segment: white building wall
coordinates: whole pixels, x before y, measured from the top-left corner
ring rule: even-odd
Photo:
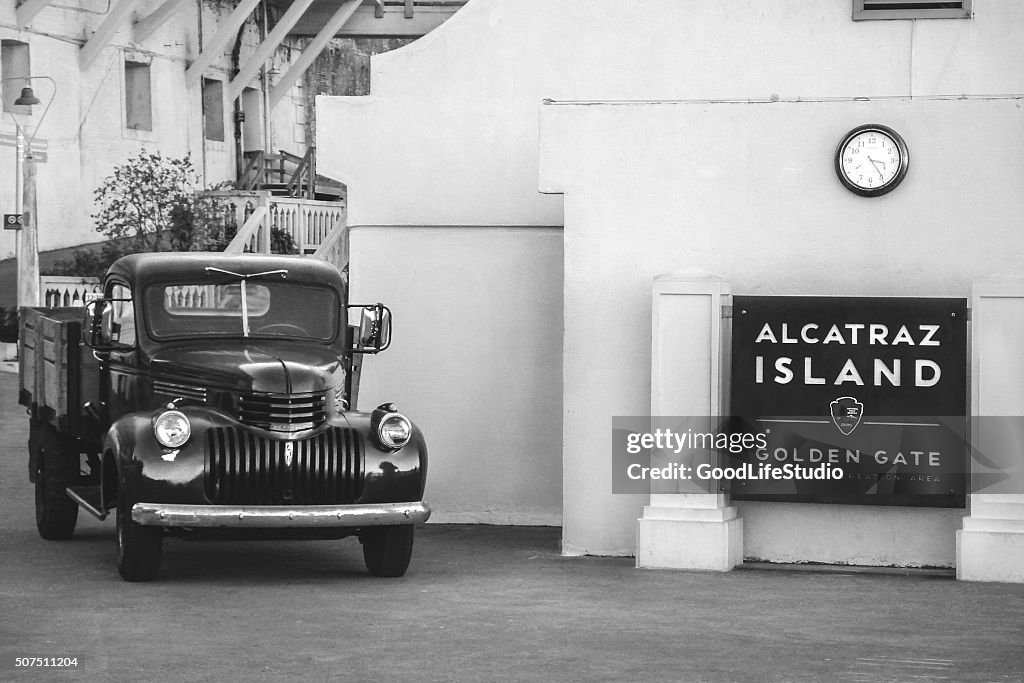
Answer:
[[[851,0],[739,0],[727,3],[652,0],[639,9],[607,0],[473,0],[444,26],[406,48],[374,58],[370,97],[318,100],[319,166],[349,183],[353,247],[354,288],[370,299],[385,284],[364,274],[425,226],[513,227],[525,245],[533,234],[522,226],[551,226],[563,223],[559,196],[538,194],[541,102],[545,97],[560,101],[871,98],[871,106],[838,105],[835,123],[813,122],[813,151],[823,157],[797,157],[780,172],[795,178],[827,177],[836,138],[888,97],[1024,93],[1024,4],[976,0],[973,20],[851,21]],[[507,422],[496,427],[496,443],[511,443],[528,429],[550,434],[544,454],[520,453],[520,467],[540,480],[551,451],[564,450],[564,547],[568,553],[631,554],[642,499],[610,495],[610,416],[647,413],[649,402],[649,285],[651,275],[689,265],[738,267],[712,236],[709,207],[723,207],[743,221],[726,226],[736,242],[763,248],[733,285],[737,293],[852,293],[858,291],[967,295],[968,282],[983,269],[1009,263],[1020,255],[1009,194],[1020,194],[1002,179],[1005,165],[1015,169],[1019,148],[987,137],[985,150],[964,150],[971,175],[997,183],[983,193],[964,191],[955,176],[934,175],[920,193],[952,200],[969,228],[931,210],[924,221],[911,211],[928,202],[858,204],[868,228],[853,233],[867,242],[849,258],[822,265],[813,257],[849,238],[848,232],[799,255],[783,246],[805,237],[808,224],[827,225],[834,201],[848,211],[852,197],[802,193],[798,184],[769,202],[752,154],[789,154],[784,140],[811,154],[811,142],[784,112],[805,112],[795,105],[763,106],[764,118],[740,116],[734,136],[714,128],[720,148],[709,148],[699,134],[688,144],[728,164],[732,174],[700,176],[699,196],[687,195],[671,174],[658,182],[659,163],[675,169],[688,151],[656,143],[683,143],[677,118],[642,126],[612,116],[595,136],[543,136],[545,156],[559,148],[566,159],[546,161],[543,189],[555,192],[580,186],[578,177],[613,160],[617,173],[595,178],[582,196],[566,195],[564,251],[564,387],[562,415],[533,414],[540,422]],[[453,354],[425,331],[415,331],[415,343],[432,353],[389,359],[396,379],[388,391],[420,395],[397,380]],[[448,402],[483,390],[488,365],[510,356],[498,338],[478,358],[479,373],[440,389]],[[455,307],[487,298],[498,311],[504,304],[487,285],[468,292],[423,274],[420,286]],[[747,505],[743,511],[754,534],[773,515],[793,524],[821,518],[810,505],[793,512]],[[931,114],[929,139],[990,125],[988,109],[980,122],[970,116]],[[958,512],[914,512],[911,534],[954,529]],[[952,555],[951,539],[903,554],[899,562],[948,564]],[[511,395],[493,391],[508,406],[549,394],[555,378]],[[438,479],[436,469],[430,482],[452,500],[474,500],[472,486]],[[563,301],[554,283],[536,309],[537,320],[554,320]],[[990,260],[975,250],[971,266],[949,258],[964,241],[963,229],[973,245],[993,252]],[[425,425],[433,439],[447,439],[461,427],[455,419]],[[446,242],[437,239],[420,254],[424,264],[446,253]],[[388,241],[359,241],[359,231],[387,227]],[[464,445],[444,456],[462,464],[476,456]],[[926,260],[892,259],[897,248],[923,251]],[[760,212],[735,214],[753,189]],[[553,259],[559,247],[532,244],[538,259]],[[999,131],[1010,134],[1014,113],[1001,110]],[[494,245],[464,258],[493,262]],[[994,211],[998,217],[993,233],[976,222]],[[472,329],[485,329],[497,319],[495,313],[475,320]],[[929,152],[918,151],[911,174],[917,173]],[[696,244],[680,243],[678,234],[697,235]],[[621,184],[634,176],[651,180],[650,184]],[[699,201],[694,216],[680,198]],[[901,231],[913,224],[913,243]],[[897,127],[918,114],[897,117]]]

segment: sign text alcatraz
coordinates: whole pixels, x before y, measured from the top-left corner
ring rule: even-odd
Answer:
[[[811,322],[801,325],[798,332],[791,331],[788,323],[765,322],[754,343],[773,345],[837,345],[836,354],[843,355],[840,347],[877,346],[900,346],[939,347],[943,343],[937,336],[941,326],[937,324],[918,324],[913,332],[904,324],[894,331],[885,323],[853,323],[831,324],[823,335],[821,323]],[[820,369],[816,371],[811,355],[798,358],[787,355],[776,355],[773,365],[774,375],[770,380],[783,385],[796,381],[808,385],[822,385],[830,383],[836,386],[852,385],[881,387],[886,384],[893,387],[903,386],[905,380],[903,358],[870,356],[866,367],[859,367],[855,357],[847,357],[835,377],[819,375]],[[928,358],[913,358],[912,376],[906,379],[918,387],[931,387],[939,384],[942,374],[940,364]],[[755,368],[755,383],[765,383],[765,355],[759,354],[754,356]],[[794,362],[802,366],[802,376],[797,377]]]
[[[966,299],[851,297],[735,297],[733,302],[732,412],[748,430],[768,432],[768,448],[746,451],[740,458],[751,463],[824,463],[842,466],[846,473],[841,481],[804,484],[750,482],[732,490],[737,499],[896,505],[960,506],[963,501],[966,452],[958,421],[966,419]]]

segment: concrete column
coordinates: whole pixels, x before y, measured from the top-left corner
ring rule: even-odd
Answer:
[[[18,250],[18,307],[40,306],[39,291],[38,221],[37,216],[36,185],[36,167],[35,160],[30,154],[26,154],[22,168],[23,174],[22,199],[23,225],[19,235]]]
[[[731,304],[730,284],[719,277],[697,269],[657,277],[653,283],[652,376],[652,416],[719,416],[725,414],[728,368],[726,351],[729,339],[722,315],[722,306]],[[636,562],[638,567],[728,571],[742,562],[742,522],[724,494],[694,493],[695,487],[679,486],[679,493],[652,493],[651,500],[638,521]]]
[[[1024,583],[1024,494],[1024,442],[1019,429],[1024,422],[1024,357],[1020,352],[1020,340],[1024,338],[1024,272],[975,282],[972,292],[972,348],[971,377],[973,429],[972,440],[980,455],[972,460],[972,481],[968,500],[969,512],[956,536],[957,579],[973,581],[999,581]],[[1005,478],[994,485],[987,485],[981,475],[995,471]]]

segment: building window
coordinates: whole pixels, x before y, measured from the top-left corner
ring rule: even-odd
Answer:
[[[853,0],[853,20],[911,19],[962,19],[971,17],[972,0],[950,1],[916,0]]]
[[[150,64],[125,60],[125,79],[126,129],[153,131],[151,96]]]
[[[207,140],[223,142],[225,138],[224,113],[223,81],[203,78],[203,87],[204,136]]]
[[[0,40],[0,78],[4,79],[2,83],[2,90],[3,110],[15,114],[27,114],[31,112],[30,106],[25,105],[17,106],[12,103],[20,97],[22,88],[29,85],[28,81],[20,81],[15,79],[26,78],[30,75],[29,45],[20,41],[10,40]]]

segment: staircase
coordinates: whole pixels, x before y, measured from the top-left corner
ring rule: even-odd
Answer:
[[[235,236],[225,249],[225,253],[271,253],[271,234],[273,229],[281,230],[291,236],[299,254],[328,260],[347,275],[348,257],[348,230],[346,222],[346,188],[342,183],[315,173],[315,147],[310,147],[302,157],[282,150],[273,155],[258,151],[246,153],[247,164],[234,190],[208,192],[221,198],[233,214],[234,224],[240,226]]]
[[[273,195],[332,201],[341,198],[344,193],[344,185],[334,180],[317,174],[315,164],[315,147],[311,146],[302,157],[283,150],[270,154],[260,150],[245,153],[246,164],[236,187],[243,190],[269,190]]]

